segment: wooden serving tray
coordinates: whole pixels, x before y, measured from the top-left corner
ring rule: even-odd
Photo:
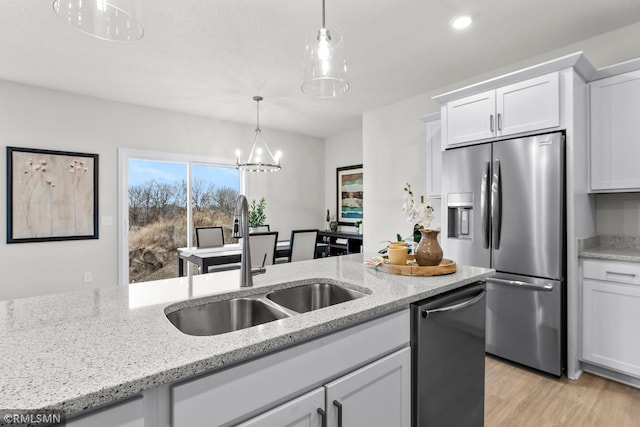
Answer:
[[[450,274],[457,271],[456,263],[451,260],[443,258],[439,265],[435,266],[418,266],[413,255],[408,255],[407,261],[407,265],[395,265],[388,263],[384,263],[379,266],[384,272],[392,274],[411,276],[432,276]],[[383,260],[388,260],[388,256],[383,256]]]

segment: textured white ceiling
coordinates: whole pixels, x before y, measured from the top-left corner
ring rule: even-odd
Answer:
[[[315,99],[300,92],[305,35],[320,27],[321,0],[143,0],[145,35],[141,41],[126,43],[107,42],[87,36],[65,23],[54,14],[51,0],[0,0],[0,56],[0,78],[8,80],[103,98],[251,124],[255,123],[255,104],[251,98],[258,93],[266,99],[261,105],[261,123],[264,127],[321,137],[326,137],[359,127],[362,113],[423,93],[640,21],[640,0],[327,0],[327,26],[343,33],[350,75],[351,91],[338,99]],[[476,20],[467,32],[454,32],[448,25],[449,19],[462,12],[471,13]]]

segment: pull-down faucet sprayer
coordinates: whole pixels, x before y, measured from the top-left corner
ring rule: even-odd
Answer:
[[[237,196],[234,214],[233,233],[233,238],[242,238],[242,250],[240,276],[240,287],[253,287],[253,282],[252,278],[254,274],[258,274],[265,273],[264,262],[262,267],[252,269],[251,264],[251,259],[249,239],[249,224],[248,203],[246,197],[241,194]]]

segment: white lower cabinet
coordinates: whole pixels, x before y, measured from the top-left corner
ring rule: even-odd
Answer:
[[[299,427],[305,427],[320,426],[324,427],[323,418],[326,414],[325,407],[325,391],[323,387],[314,390],[298,398],[294,399],[267,412],[238,425],[238,427],[271,427],[276,426]]]
[[[327,415],[328,419],[327,426],[352,426],[385,427],[389,426],[402,427],[409,427],[411,422],[411,356],[410,347],[401,350],[326,385]]]
[[[583,260],[583,326],[582,357],[584,361],[640,379],[640,336],[638,330],[640,323],[640,264],[629,262],[589,260]]]
[[[389,401],[393,408],[400,408],[397,398],[402,400],[405,423],[341,424],[346,427],[353,425],[408,426],[410,418],[410,317],[407,309],[378,318],[232,367],[171,386],[171,426],[176,427],[203,425],[226,426],[246,422],[250,425],[288,425],[287,423],[264,424],[260,417],[287,417],[290,413],[292,425],[303,425],[307,422],[315,422],[318,418],[306,398],[299,409],[292,400],[326,385],[327,399],[325,403],[328,425],[335,425],[338,415],[333,400],[343,404],[343,417],[353,417],[365,407],[381,420],[385,420],[388,407],[383,408],[381,403]],[[369,401],[376,394],[383,397]],[[254,424],[248,422],[257,416]]]
[[[302,426],[331,427],[335,426],[400,427],[409,427],[411,419],[411,406],[410,348],[407,347],[329,383],[322,387],[283,404],[240,425],[242,427]]]
[[[101,409],[67,420],[66,427],[145,427],[144,406],[142,397],[139,397]]]

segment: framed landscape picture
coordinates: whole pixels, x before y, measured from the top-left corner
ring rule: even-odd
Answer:
[[[7,243],[15,243],[91,239],[98,239],[98,154],[92,154],[12,147],[7,147]]]
[[[357,222],[362,221],[363,217],[363,165],[357,165],[337,168],[337,220],[340,225],[352,225]]]

